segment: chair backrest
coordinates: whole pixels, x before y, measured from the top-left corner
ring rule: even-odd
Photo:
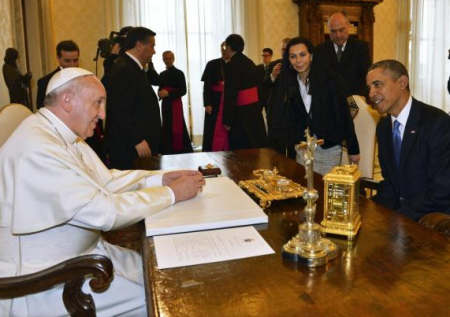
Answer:
[[[30,109],[20,104],[10,104],[0,109],[0,147],[2,146],[13,132],[20,124],[23,120],[32,114]]]
[[[376,141],[376,128],[377,124],[380,119],[380,116],[377,111],[367,104],[361,96],[353,95],[355,101],[359,108],[358,113],[354,119],[355,130],[359,143],[361,159],[359,166],[362,176],[371,179],[373,178],[374,172],[375,147]],[[348,163],[348,159],[347,155],[343,155],[342,163],[344,164]]]

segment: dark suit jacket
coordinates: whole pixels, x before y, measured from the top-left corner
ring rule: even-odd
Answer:
[[[319,62],[324,66],[340,74],[344,79],[349,89],[351,94],[361,95],[365,95],[366,87],[366,77],[368,69],[372,63],[370,56],[368,45],[366,42],[350,37],[349,36],[345,49],[341,58],[341,62],[338,62],[333,43],[331,40],[326,41],[316,47],[314,53],[314,58],[315,62]]]
[[[39,79],[37,83],[38,89],[37,94],[37,98],[36,103],[37,109],[39,109],[44,106],[44,101],[48,84],[53,75],[60,71],[60,70],[59,66],[57,69],[45,76]]]
[[[137,152],[135,146],[145,140],[147,141],[152,151],[152,155],[160,154],[161,125],[161,119],[157,96],[150,84],[145,71],[140,69],[138,64],[125,53],[123,56],[118,59],[111,70],[108,78],[106,127],[104,144],[106,152],[111,160],[132,161],[137,157]]]
[[[450,117],[441,110],[413,99],[412,105],[403,136],[399,168],[395,165],[393,150],[391,116],[382,119],[377,127],[377,134],[379,149],[379,160],[384,180],[380,184],[377,194],[373,200],[415,220],[419,220],[424,215],[431,212],[450,212]]]
[[[270,90],[265,88],[264,83],[265,78],[270,75],[269,71],[270,63],[269,63],[267,71],[265,69],[264,64],[260,64],[256,66],[256,70],[258,81],[258,90],[261,107],[266,108],[267,106],[267,101],[269,96]]]

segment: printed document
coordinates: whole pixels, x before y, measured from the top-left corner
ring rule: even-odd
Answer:
[[[267,243],[253,226],[244,227],[225,229],[187,233],[172,235],[158,236],[154,237],[154,242],[158,268],[163,269],[195,265],[209,263],[232,260],[271,254],[276,253]]]

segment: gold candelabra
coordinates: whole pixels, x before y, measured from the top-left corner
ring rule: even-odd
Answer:
[[[320,225],[314,222],[316,210],[316,202],[319,196],[317,190],[314,189],[313,169],[314,157],[314,152],[318,143],[315,137],[310,135],[309,129],[306,130],[306,141],[299,146],[304,149],[304,157],[307,183],[307,187],[303,193],[303,198],[306,200],[307,204],[304,210],[305,216],[305,222],[299,226],[299,233],[283,246],[282,254],[284,259],[291,261],[295,261],[310,267],[324,266],[327,262],[336,258],[338,254],[338,250],[335,244],[329,240],[322,238],[321,234],[322,230]]]

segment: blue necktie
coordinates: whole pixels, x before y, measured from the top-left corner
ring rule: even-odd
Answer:
[[[400,161],[401,145],[402,141],[401,137],[400,128],[401,123],[399,121],[395,120],[394,119],[393,130],[392,134],[393,140],[394,153],[395,161],[398,168],[399,166]]]

